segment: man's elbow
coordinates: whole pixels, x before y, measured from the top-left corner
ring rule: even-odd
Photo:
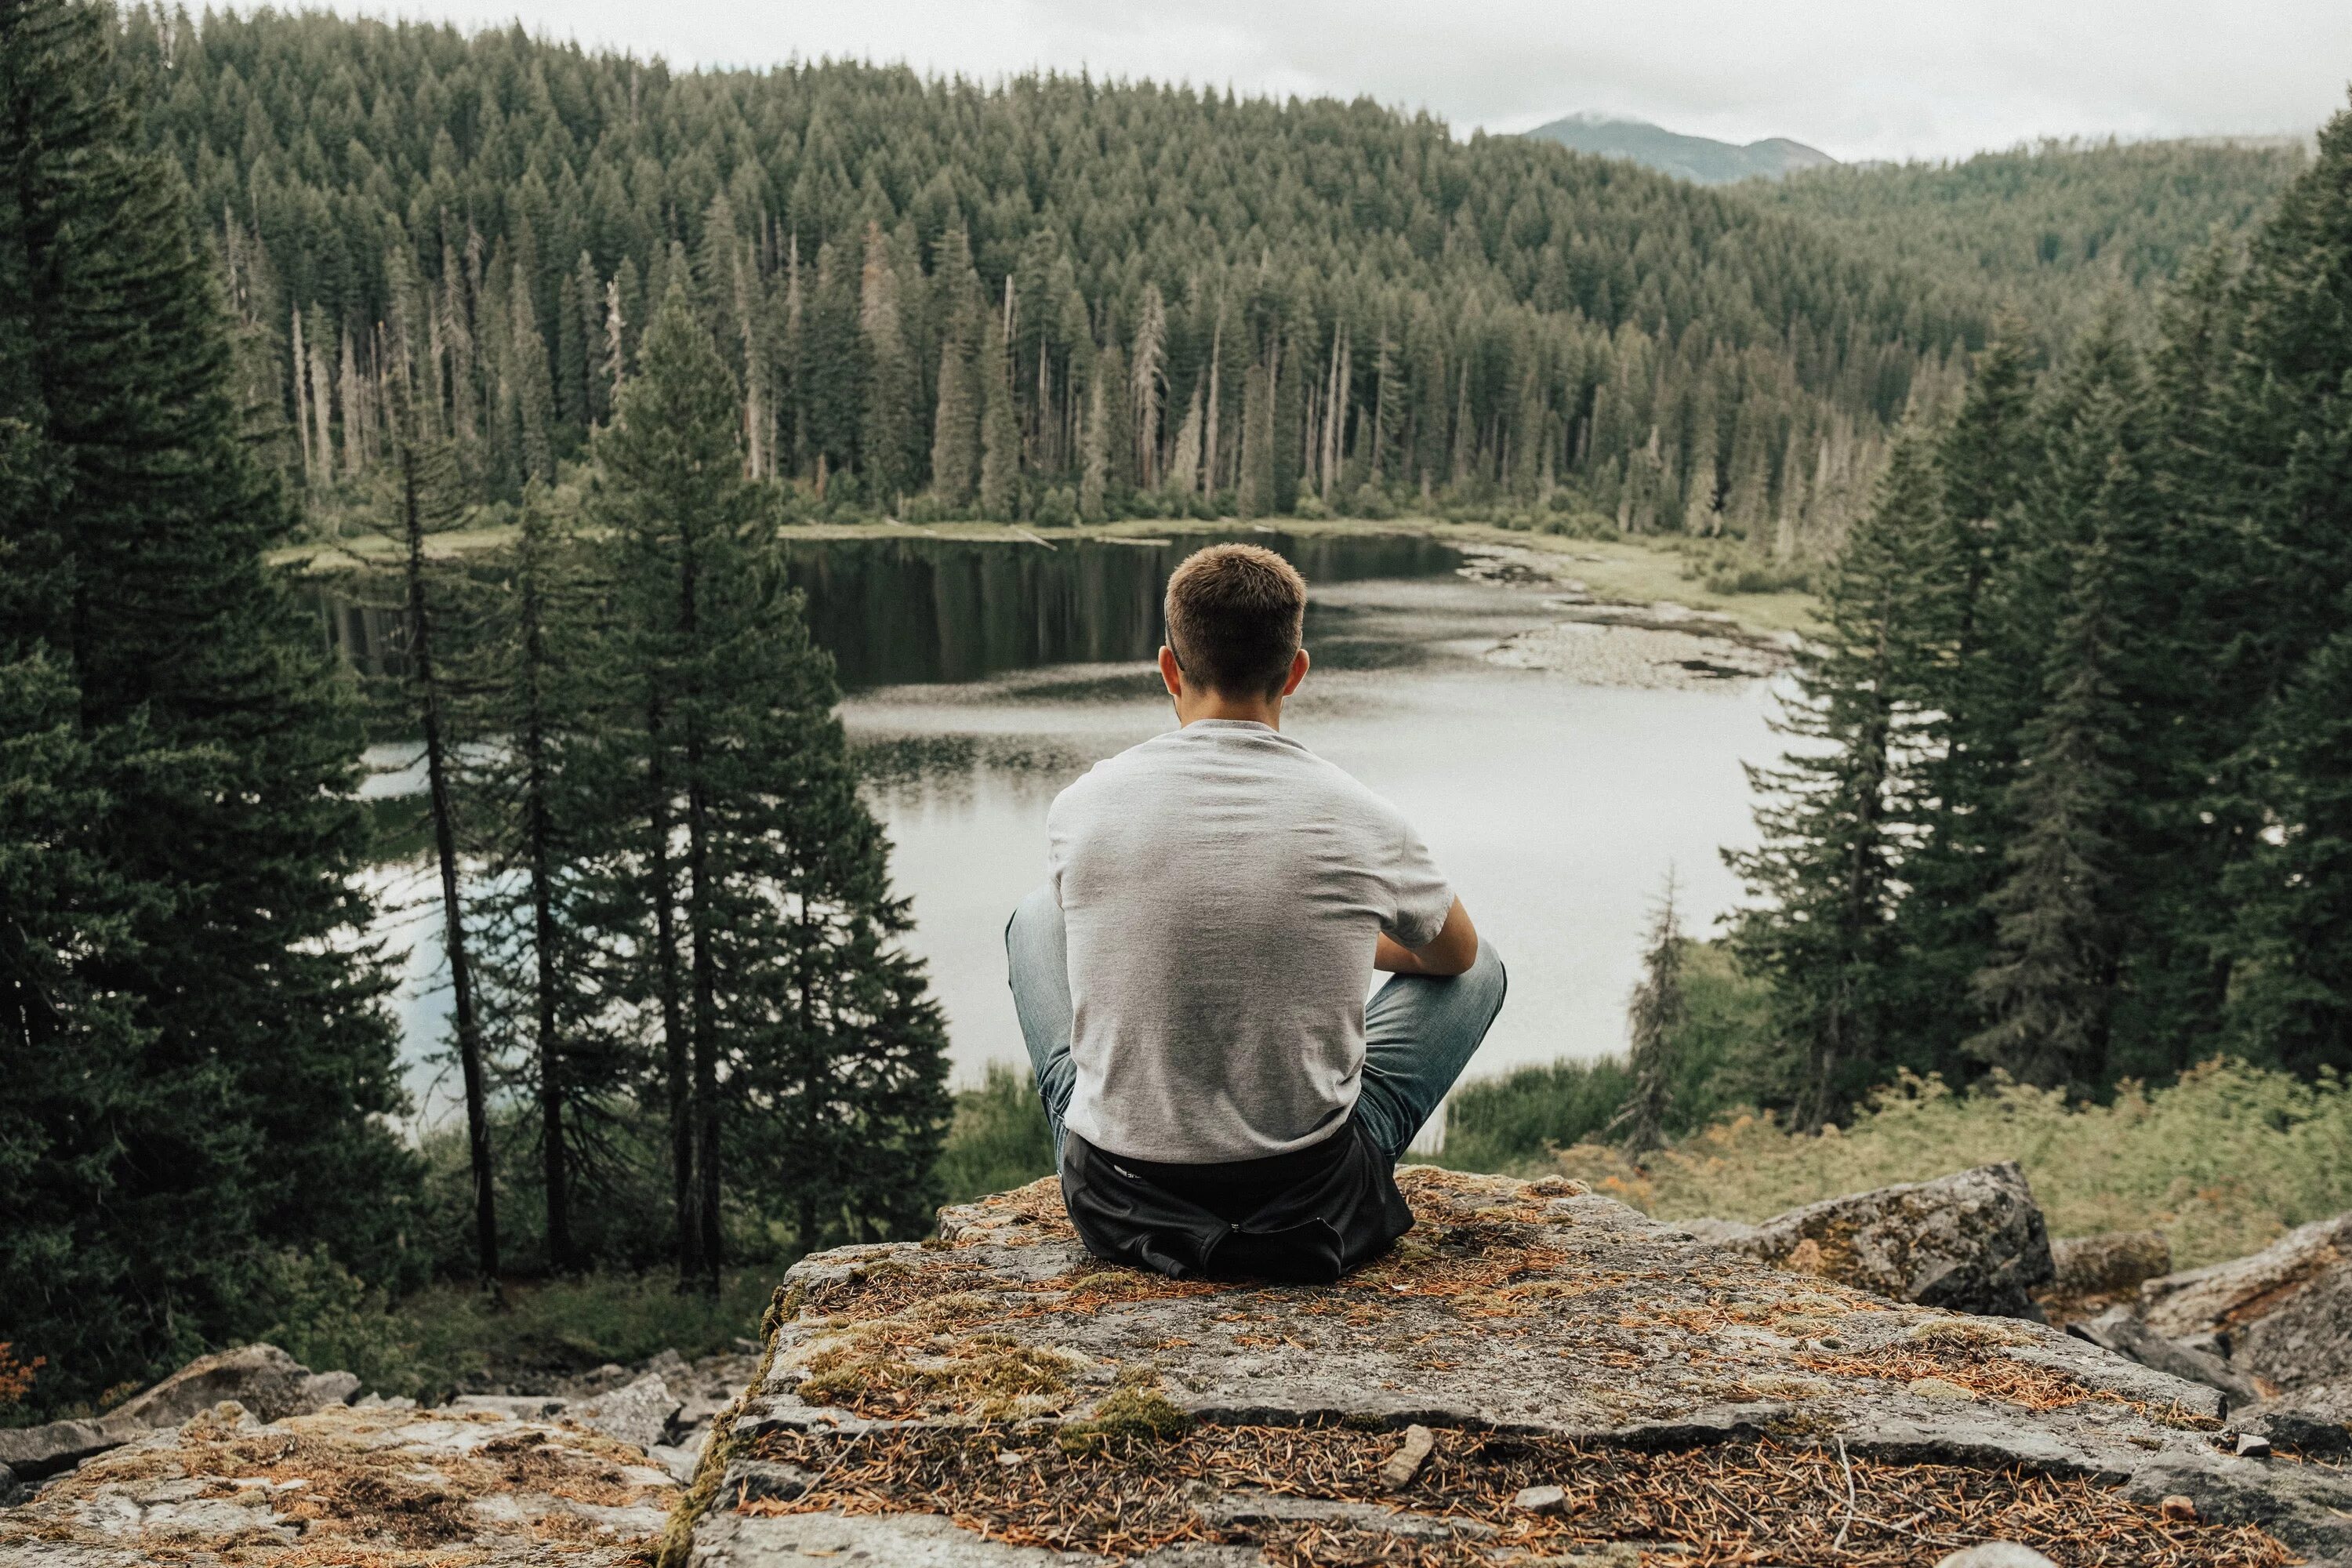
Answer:
[[[1423,973],[1435,977],[1455,977],[1466,973],[1475,964],[1479,950],[1479,937],[1461,902],[1457,900],[1437,938],[1414,953]]]

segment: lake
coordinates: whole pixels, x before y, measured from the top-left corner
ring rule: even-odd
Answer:
[[[1671,870],[1692,931],[1704,932],[1739,892],[1718,851],[1754,841],[1743,764],[1774,756],[1771,680],[1726,674],[1704,658],[1664,658],[1716,644],[1676,633],[1577,623],[1574,592],[1418,536],[1261,536],[1308,575],[1310,677],[1286,709],[1284,728],[1398,805],[1414,821],[1511,973],[1510,999],[1471,1072],[1620,1051],[1644,925]],[[868,799],[891,837],[896,885],[914,900],[913,950],[924,957],[949,1022],[955,1081],[974,1082],[989,1061],[1024,1059],[1003,970],[1001,930],[1013,903],[1043,875],[1045,814],[1055,794],[1093,763],[1174,723],[1150,659],[1160,640],[1159,597],[1168,572],[1201,538],[1138,543],[1063,540],[1051,546],[915,539],[796,542],[791,561],[815,636],[835,654],[846,692],[841,717],[868,773]],[[430,1062],[446,1001],[436,942],[411,946],[403,994],[415,1088],[430,1118],[449,1112],[454,1085]],[[423,898],[430,879],[385,868],[386,890]],[[422,903],[394,921],[430,931],[432,910]],[[1565,661],[1523,654],[1562,645],[1577,656]]]

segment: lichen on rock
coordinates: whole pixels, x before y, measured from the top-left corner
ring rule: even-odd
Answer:
[[[572,1568],[617,1568],[641,1561],[667,1521],[675,1483],[635,1449],[591,1430],[511,1419],[493,1413],[342,1407],[266,1424],[227,1402],[94,1458],[48,1483],[29,1504],[0,1511],[0,1568],[142,1568],[160,1563],[231,1563],[251,1568],[514,1568],[560,1562]]]
[[[845,1248],[803,1259],[787,1277],[793,1310],[775,1314],[767,1373],[747,1393],[671,1535],[671,1562],[749,1568],[804,1550],[866,1550],[878,1559],[974,1563],[1127,1559],[1165,1563],[1412,1559],[1463,1565],[1593,1552],[1629,1541],[1690,1549],[1684,1560],[1909,1564],[1985,1540],[2015,1540],[2075,1561],[2094,1541],[2115,1562],[2270,1565],[2302,1552],[2352,1552],[2352,1481],[2319,1464],[2273,1466],[2221,1452],[2221,1396],[2029,1321],[1965,1317],[1728,1253],[1558,1177],[1532,1184],[1412,1166],[1399,1177],[1420,1223],[1389,1256],[1328,1287],[1166,1279],[1092,1260],[1075,1241],[1050,1181],[944,1213],[934,1242]],[[1391,1492],[1381,1475],[1410,1426],[1428,1427],[1433,1448],[1410,1484]],[[1572,1501],[1558,1514],[1512,1513],[1510,1497],[1545,1484],[1562,1487]],[[2197,1496],[2199,1523],[2163,1521],[2158,1497]],[[999,1378],[1006,1365],[1055,1370],[1013,1395]]]

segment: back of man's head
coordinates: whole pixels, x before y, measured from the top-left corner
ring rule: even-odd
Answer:
[[[1279,695],[1302,641],[1307,584],[1295,568],[1276,552],[1256,545],[1237,542],[1208,546],[1187,558],[1171,575],[1165,596],[1165,616],[1169,643],[1185,677],[1229,698]]]

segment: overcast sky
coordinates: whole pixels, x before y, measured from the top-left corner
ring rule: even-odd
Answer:
[[[1162,0],[1145,5],[1091,0],[330,0],[335,10],[454,20],[469,26],[514,21],[552,37],[692,64],[761,65],[827,57],[891,61],[988,79],[1036,67],[1181,80],[1256,93],[1359,96],[1439,113],[1459,129],[1521,130],[1571,111],[1612,112],[1735,142],[1784,134],[1845,159],[1958,155],[2047,135],[2147,136],[2309,131],[2344,105],[2352,68],[2352,0],[1811,0],[1777,5],[1734,0]]]

